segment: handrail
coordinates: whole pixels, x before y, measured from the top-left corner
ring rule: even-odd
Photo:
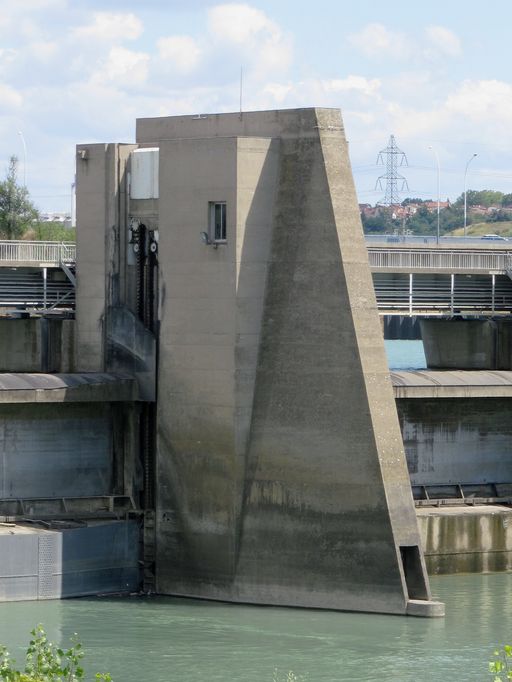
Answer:
[[[76,244],[70,243],[45,241],[2,240],[0,243],[0,262],[23,262],[45,264],[59,266],[62,262],[69,263],[73,263],[76,259]]]
[[[427,249],[386,248],[368,247],[368,251],[370,267],[375,268],[408,270],[467,271],[500,272],[504,274],[512,269],[512,256],[510,251],[483,250]]]
[[[512,255],[510,251],[463,249],[465,250],[429,248],[424,249],[368,246],[369,263],[372,268],[408,270],[468,271],[499,272],[504,274],[512,271]],[[63,242],[41,241],[2,240],[0,244],[0,262],[20,262],[44,264],[59,266],[62,262],[73,263],[76,259],[76,244]]]

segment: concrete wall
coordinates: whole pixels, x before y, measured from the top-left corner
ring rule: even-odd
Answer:
[[[74,370],[74,320],[40,318],[10,319],[0,319],[0,372],[69,372]]]
[[[105,362],[104,343],[104,325],[105,307],[109,304],[118,305],[122,297],[121,282],[124,272],[124,250],[126,246],[127,219],[126,214],[126,161],[135,145],[103,144],[90,144],[77,146],[77,195],[76,203],[77,219],[77,254],[76,329],[77,371],[103,371]]]
[[[424,319],[420,321],[421,333],[426,357],[427,367],[433,369],[494,369],[507,370],[512,369],[512,321],[506,318],[490,320],[448,319],[449,320]]]
[[[0,602],[11,601],[51,599],[136,591],[139,587],[139,568],[138,561],[139,529],[136,521],[118,521],[114,522],[93,522],[78,528],[69,528],[62,530],[45,530],[32,526],[10,526],[0,530]]]
[[[510,446],[512,439],[512,401],[498,398],[452,399],[400,399],[396,401],[410,476],[412,485],[478,484],[486,483],[512,483],[512,452]]]
[[[0,406],[0,499],[16,498],[98,496],[114,493],[114,462],[112,442],[112,419],[108,404],[17,404]]]
[[[512,510],[504,506],[491,505],[470,507],[449,507],[441,509],[418,509],[417,514],[429,574],[480,573],[502,571],[510,571],[512,567]]]
[[[314,109],[212,117],[138,121],[137,141],[160,146],[160,282],[161,318],[158,408],[157,589],[161,592],[252,602],[405,613],[410,599],[428,600],[429,590],[421,554],[415,550],[420,543],[359,216],[339,111]],[[215,249],[202,243],[199,233],[206,230],[210,201],[227,201],[228,243]],[[417,558],[404,570],[400,556]]]

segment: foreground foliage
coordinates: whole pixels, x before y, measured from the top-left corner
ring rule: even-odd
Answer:
[[[31,631],[31,639],[26,654],[25,666],[23,670],[17,670],[15,660],[10,658],[10,654],[5,646],[0,646],[0,681],[5,682],[79,682],[84,679],[84,669],[79,665],[84,655],[81,643],[78,641],[76,633],[71,639],[71,646],[67,649],[62,649],[49,641],[42,626],[39,625]],[[97,682],[112,682],[110,674],[96,673],[95,678]]]
[[[494,656],[493,660],[489,662],[489,672],[494,674],[493,682],[505,682],[508,680],[512,680],[512,646],[506,645],[499,649],[495,650],[493,656]]]

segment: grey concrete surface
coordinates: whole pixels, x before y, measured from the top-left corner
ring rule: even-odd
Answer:
[[[0,602],[13,601],[52,599],[137,591],[141,580],[138,559],[139,529],[136,521],[117,521],[113,522],[90,522],[78,528],[74,523],[69,528],[49,530],[34,526],[12,524],[0,525]]]
[[[427,367],[433,369],[485,370],[489,369],[506,370],[512,369],[512,321],[508,317],[490,320],[464,319],[457,318],[445,320],[425,319],[420,320],[421,333],[426,357]]]
[[[130,310],[125,307],[111,305],[108,309],[106,329],[106,367],[110,372],[130,372],[137,384],[137,392],[141,400],[154,401],[156,397],[156,341],[155,337]]]
[[[417,514],[427,566],[430,574],[479,573],[506,571],[512,570],[512,509],[506,506],[494,505],[481,506],[430,508],[417,509]]]
[[[0,405],[0,498],[49,497],[74,497],[111,494],[114,483],[114,472],[112,446],[112,420],[108,404],[77,403],[73,404],[30,404]]]
[[[510,446],[512,439],[512,401],[501,398],[425,398],[421,399],[397,399],[397,406],[410,477],[412,485],[427,485],[512,483],[512,452]]]
[[[512,371],[506,370],[497,371],[477,370],[445,370],[441,371],[429,370],[392,370],[390,374],[394,392],[395,398],[419,399],[426,398],[490,398],[497,397],[508,398],[512,397]]]
[[[423,615],[433,615],[417,525],[340,115],[335,109],[293,111],[138,121],[137,142],[160,146],[159,248],[161,316],[158,410],[158,435],[156,568],[158,592],[238,601],[406,614],[411,598],[424,605]],[[201,242],[200,232],[207,230],[208,202],[226,200],[228,240],[215,249]]]
[[[73,342],[74,328],[74,320],[53,319],[38,317],[21,319],[0,318],[0,372],[50,372],[73,371],[74,363],[74,346]]]
[[[75,374],[11,373],[0,374],[0,403],[44,403],[67,402],[120,402],[137,400],[140,396],[133,375],[125,374],[97,373]]]

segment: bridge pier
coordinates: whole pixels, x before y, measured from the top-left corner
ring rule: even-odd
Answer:
[[[512,322],[511,318],[497,319],[464,319],[460,318],[440,319],[427,319],[420,320],[420,326],[428,369],[504,370],[512,369]]]

